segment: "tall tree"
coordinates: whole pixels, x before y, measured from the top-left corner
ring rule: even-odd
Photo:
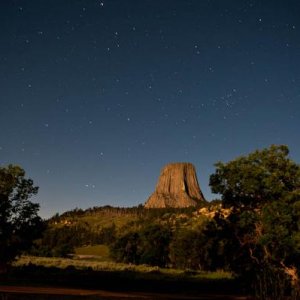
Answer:
[[[0,167],[0,259],[0,271],[5,271],[8,264],[19,254],[30,247],[33,241],[40,233],[43,228],[43,224],[42,220],[38,215],[39,205],[30,201],[31,196],[36,195],[38,191],[38,187],[35,187],[32,180],[25,178],[25,172],[21,167],[10,165],[6,167]]]
[[[228,237],[227,250],[232,269],[238,274],[251,281],[255,286],[261,298],[281,299],[286,288],[290,285],[295,294],[299,296],[300,284],[299,275],[300,267],[300,166],[288,158],[289,150],[285,145],[274,146],[251,153],[247,156],[240,157],[227,163],[216,163],[216,171],[210,178],[210,185],[213,192],[221,194],[224,206],[233,208],[228,218],[221,220],[223,224],[223,230]]]

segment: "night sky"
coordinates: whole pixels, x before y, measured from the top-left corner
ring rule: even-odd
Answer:
[[[151,0],[0,0],[0,104],[0,165],[19,164],[40,188],[39,194],[32,200],[41,204],[41,216],[46,217],[70,209],[105,205],[132,206],[144,203],[154,190],[161,168],[168,162],[190,162],[195,165],[202,190],[208,201],[219,196],[211,194],[208,184],[209,177],[214,171],[214,163],[220,160],[224,162],[272,144],[288,144],[292,160],[300,163],[300,2],[296,0],[244,0]]]

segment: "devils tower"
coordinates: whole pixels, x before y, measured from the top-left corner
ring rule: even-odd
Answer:
[[[157,184],[155,192],[149,197],[145,204],[145,208],[159,208],[174,207],[179,208],[192,206],[196,206],[200,202],[205,200],[199,186],[196,173],[195,168],[191,163],[172,163],[166,165],[162,170]]]

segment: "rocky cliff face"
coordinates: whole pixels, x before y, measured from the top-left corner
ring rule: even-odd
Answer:
[[[151,195],[145,204],[146,209],[147,208],[184,207],[195,206],[200,202],[205,200],[199,186],[194,166],[190,163],[173,163],[167,165],[162,169],[156,188],[155,192]]]

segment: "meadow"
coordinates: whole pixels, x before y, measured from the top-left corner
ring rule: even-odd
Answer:
[[[19,267],[19,268],[31,266],[37,266],[49,268],[69,269],[73,268],[79,270],[105,271],[108,272],[134,272],[138,274],[140,278],[157,278],[157,280],[162,278],[172,280],[170,279],[195,280],[233,280],[234,278],[230,272],[226,272],[222,270],[214,272],[203,271],[185,270],[166,268],[160,268],[156,266],[140,265],[118,263],[111,261],[102,261],[97,258],[77,258],[73,259],[69,258],[41,257],[27,256],[22,256],[14,262],[14,267]],[[83,253],[80,248],[78,252]],[[96,249],[100,247],[96,247]]]
[[[4,278],[0,276],[0,298],[7,300],[34,299],[44,300],[57,299],[73,300],[92,299],[126,299],[130,298],[141,299],[242,299],[249,299],[245,295],[238,280],[230,273],[221,271],[215,272],[205,272],[189,270],[168,269],[144,265],[138,265],[101,261],[91,258],[86,259],[80,258],[57,258],[26,256],[21,256],[14,263],[10,271]],[[19,293],[10,292],[15,289]]]

